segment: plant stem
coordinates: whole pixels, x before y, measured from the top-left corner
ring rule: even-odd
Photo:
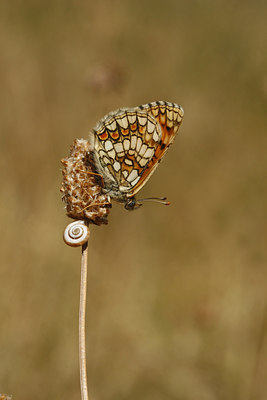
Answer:
[[[86,304],[87,279],[87,269],[88,247],[88,241],[82,246],[81,269],[81,275],[80,294],[80,298],[79,321],[79,351],[80,373],[80,378],[81,396],[82,400],[88,400],[87,372],[86,371],[86,354],[85,331]]]

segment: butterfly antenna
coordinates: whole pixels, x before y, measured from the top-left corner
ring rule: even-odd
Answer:
[[[151,197],[149,198],[140,199],[139,198],[138,203],[141,202],[148,201],[152,201],[163,204],[164,205],[170,205],[170,202],[165,200],[167,200],[167,198],[165,197]]]

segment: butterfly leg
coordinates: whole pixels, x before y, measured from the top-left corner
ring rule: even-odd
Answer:
[[[83,208],[81,211],[86,211],[84,210],[88,209],[92,207],[99,206],[101,207],[106,206],[109,206],[105,208],[111,208],[112,206],[113,205],[109,202],[104,202],[106,203],[92,203]]]
[[[85,173],[92,175],[94,175],[100,177],[101,181],[101,186],[104,187],[104,183],[103,176],[101,174],[89,171],[80,170],[79,168],[79,170],[80,172]]]

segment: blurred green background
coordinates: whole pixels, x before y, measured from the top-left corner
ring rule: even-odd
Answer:
[[[131,213],[114,203],[107,226],[92,227],[89,245],[89,270],[87,324],[88,377],[91,400],[163,400],[263,400],[267,398],[267,253],[266,249],[267,85],[267,1],[178,0],[152,1],[13,0],[0,2],[0,71],[1,185],[0,208],[1,219],[0,316],[0,393],[12,394],[15,399],[79,399],[78,344],[78,319],[80,264],[80,249],[67,248],[62,239],[62,231],[70,220],[66,217],[60,194],[61,174],[60,159],[68,155],[70,146],[75,138],[86,138],[89,131],[104,114],[119,107],[134,106],[156,100],[165,100],[181,104],[185,111],[184,121],[174,145],[154,175],[141,192],[141,196],[169,196],[170,208],[148,202],[139,210]]]

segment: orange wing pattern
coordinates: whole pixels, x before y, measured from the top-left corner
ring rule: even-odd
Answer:
[[[184,113],[182,107],[176,104],[162,101],[158,101],[134,108],[128,108],[120,109],[105,116],[97,125],[90,136],[90,141],[94,151],[94,156],[97,169],[102,176],[104,181],[104,190],[113,198],[121,202],[125,202],[134,196],[143,186],[155,170],[159,162],[163,157],[176,135],[181,124]]]

